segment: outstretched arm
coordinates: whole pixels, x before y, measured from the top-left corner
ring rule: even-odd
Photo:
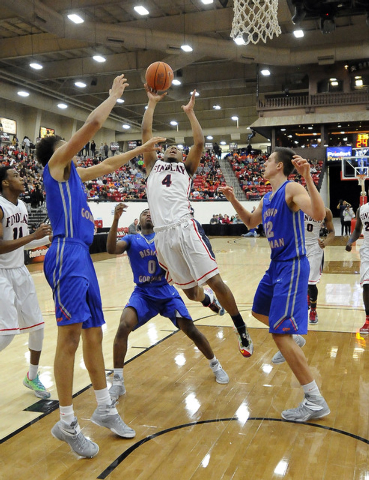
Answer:
[[[97,178],[115,171],[135,157],[146,152],[154,152],[162,147],[155,145],[166,140],[164,137],[153,137],[144,144],[134,149],[118,155],[108,158],[99,164],[88,168],[77,168],[77,171],[80,177],[83,182]]]
[[[194,110],[195,102],[196,90],[194,90],[191,96],[190,100],[186,106],[182,106],[183,111],[185,112],[190,122],[192,130],[194,145],[192,146],[185,162],[186,170],[192,175],[196,172],[201,158],[204,147],[204,137],[202,129],[200,124],[195,114]]]
[[[153,118],[154,113],[157,103],[165,97],[166,93],[160,95],[155,92],[151,91],[146,83],[144,86],[148,97],[148,105],[143,117],[141,129],[142,135],[142,141],[146,142],[152,138],[153,136],[152,130]],[[144,161],[146,169],[147,175],[149,174],[157,158],[156,152],[149,152],[144,155]]]
[[[262,221],[262,207],[263,201],[260,202],[254,212],[252,213],[245,209],[241,204],[236,198],[234,194],[233,187],[227,186],[223,187],[219,187],[219,191],[224,194],[225,197],[229,200],[243,222],[249,229],[257,227]]]
[[[110,254],[122,254],[127,250],[128,246],[127,242],[121,241],[117,242],[117,230],[120,217],[127,207],[128,206],[122,203],[119,203],[115,208],[113,222],[108,234],[107,243],[107,252]]]
[[[58,148],[52,156],[48,164],[52,176],[57,180],[63,180],[64,176],[64,169],[69,166],[74,156],[80,151],[102,126],[116,103],[117,99],[121,97],[125,89],[129,85],[123,75],[116,77],[109,92],[109,97],[90,114],[82,127],[74,134],[70,140]]]

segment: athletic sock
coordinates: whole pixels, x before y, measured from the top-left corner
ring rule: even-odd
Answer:
[[[201,302],[204,307],[208,307],[211,303],[211,300],[208,294],[205,293],[205,297],[203,301]]]
[[[94,390],[96,398],[99,407],[100,406],[105,407],[112,404],[112,402],[107,386],[106,388],[99,390]],[[110,407],[108,414],[110,415],[114,415],[118,413],[115,407],[111,408]]]
[[[210,367],[214,367],[218,362],[218,360],[215,355],[213,358],[209,360],[209,363]]]
[[[120,381],[118,382],[113,379],[113,385],[116,384],[124,382],[123,373],[123,368],[114,368],[114,378],[116,375],[119,376]]]
[[[30,364],[29,367],[28,376],[29,380],[34,380],[36,378],[38,371],[38,365],[34,365]]]
[[[60,420],[61,420],[69,425],[73,422],[74,418],[74,414],[73,405],[69,405],[71,406],[60,406]]]
[[[245,333],[245,324],[242,317],[240,313],[236,314],[238,315],[232,316],[231,317],[233,322],[235,326],[240,333]]]
[[[307,394],[312,395],[321,396],[321,394],[315,381],[314,379],[311,383],[304,385],[302,385],[303,390],[305,395]]]

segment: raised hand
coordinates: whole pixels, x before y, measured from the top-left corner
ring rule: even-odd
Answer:
[[[157,92],[149,88],[147,84],[144,84],[144,87],[148,96],[149,100],[153,101],[156,103],[157,103],[164,98],[167,94],[167,92],[164,93],[159,95]]]
[[[121,216],[125,211],[128,207],[129,206],[123,203],[119,203],[115,208],[114,213],[114,220],[119,220]]]
[[[310,165],[307,160],[298,155],[294,155],[293,160],[292,158],[292,163],[295,167],[295,168],[298,173],[299,174],[305,178],[310,175]]]
[[[161,150],[162,147],[159,145],[155,145],[157,144],[166,141],[166,138],[162,137],[153,137],[150,139],[140,147],[142,153],[145,153],[153,151]]]
[[[236,198],[234,192],[233,187],[226,185],[228,186],[223,186],[218,188],[218,191],[222,193],[223,193],[227,200],[231,201]]]
[[[109,96],[113,96],[117,99],[121,97],[126,87],[129,86],[125,77],[123,73],[122,75],[118,76],[114,79],[113,84],[110,90],[109,91]]]
[[[187,105],[182,105],[181,107],[183,111],[187,114],[193,111],[194,110],[195,102],[196,91],[195,89],[192,93],[191,97]]]

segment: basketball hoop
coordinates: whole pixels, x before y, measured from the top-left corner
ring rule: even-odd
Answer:
[[[278,0],[234,0],[234,15],[230,37],[235,40],[240,39],[244,41],[239,43],[247,45],[251,42],[255,44],[262,40],[265,44],[268,36],[271,40],[274,35],[278,36],[282,33],[277,19],[278,7]]]

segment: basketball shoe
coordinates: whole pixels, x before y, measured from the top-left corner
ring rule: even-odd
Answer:
[[[52,435],[59,440],[63,441],[70,445],[71,448],[74,452],[82,457],[89,458],[96,456],[99,450],[98,445],[85,437],[81,431],[76,416],[73,421],[70,425],[67,423],[61,420],[55,424],[51,431]]]
[[[214,293],[211,288],[204,288],[204,292],[209,296],[211,302],[208,306],[212,311],[220,315],[220,316],[224,315],[225,311],[223,307],[221,306]]]
[[[272,363],[276,364],[280,364],[286,361],[284,357],[280,351],[279,351],[273,356],[272,361]],[[300,335],[293,335],[293,338],[296,344],[301,348],[306,344],[306,342],[305,338]]]
[[[254,348],[252,340],[247,330],[246,325],[245,327],[241,327],[241,333],[235,326],[234,329],[236,335],[237,335],[239,346],[240,353],[245,357],[250,357],[253,353]]]
[[[126,390],[123,379],[116,374],[115,374],[113,378],[113,385],[110,387],[109,392],[111,398],[113,402],[116,402],[119,398],[121,396],[125,394]]]
[[[229,378],[227,374],[222,367],[219,361],[217,359],[215,364],[214,362],[214,365],[210,364],[210,367],[213,372],[215,376],[216,382],[220,384],[228,384],[229,382]]]
[[[306,394],[304,399],[298,407],[293,409],[289,409],[282,412],[282,417],[286,420],[298,422],[305,422],[312,419],[318,419],[328,415],[331,412],[325,400],[322,396],[316,395],[312,395]]]
[[[105,427],[109,429],[114,433],[119,436],[125,438],[131,438],[135,437],[136,433],[134,430],[125,424],[118,413],[114,414],[110,413],[113,408],[115,408],[116,402],[114,402],[110,405],[102,406],[98,406],[92,416],[91,421],[97,425]]]
[[[38,373],[34,380],[30,380],[27,373],[23,381],[23,385],[30,389],[34,391],[35,396],[39,398],[46,399],[50,398],[51,394],[47,391],[45,387],[40,380]]]
[[[318,322],[318,316],[316,310],[311,309],[309,315],[309,324],[317,324]]]
[[[362,327],[361,327],[359,331],[361,332],[359,333],[365,334],[369,334],[369,322],[366,321]]]

